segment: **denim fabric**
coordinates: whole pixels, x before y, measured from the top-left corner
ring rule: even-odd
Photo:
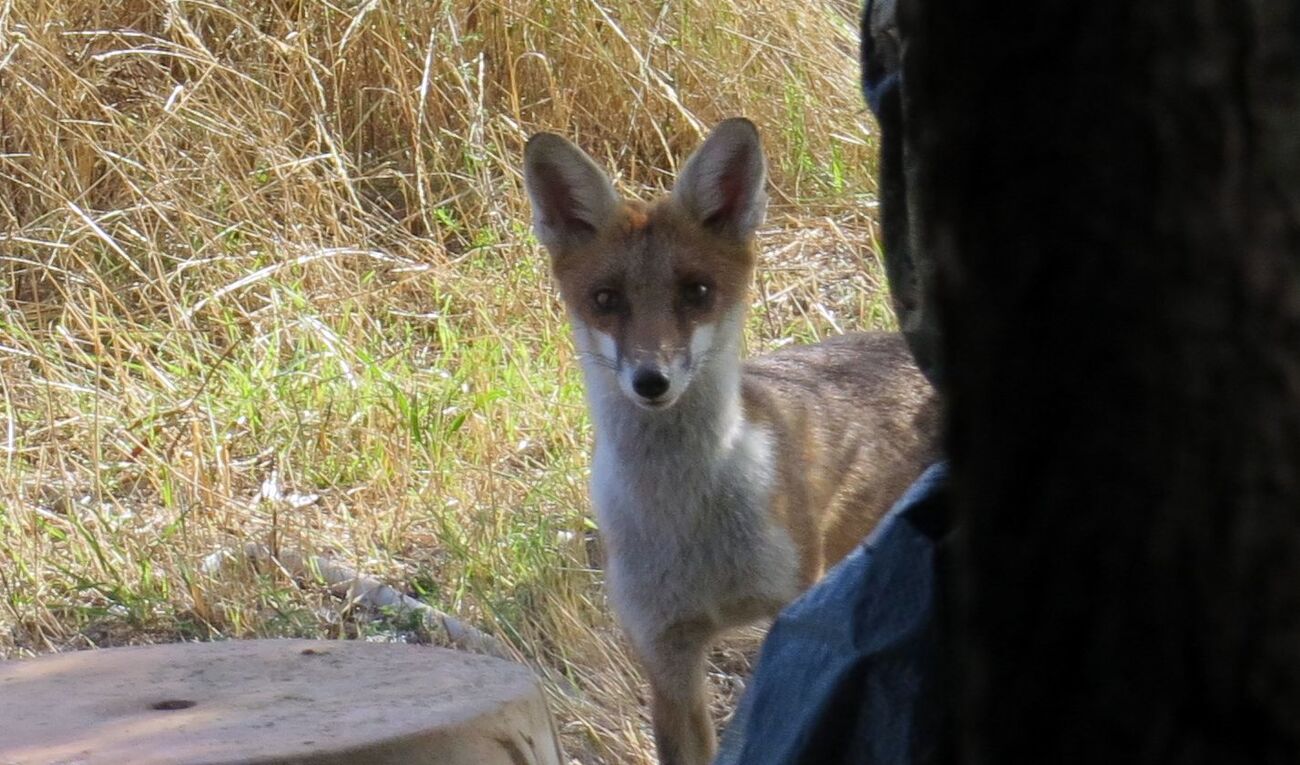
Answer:
[[[824,765],[876,763],[898,765],[943,762],[949,755],[941,672],[938,614],[942,613],[937,582],[947,525],[947,463],[938,463],[922,475],[864,543],[778,616],[765,642],[750,685],[724,737],[716,765]]]

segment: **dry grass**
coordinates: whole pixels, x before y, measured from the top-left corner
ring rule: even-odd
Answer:
[[[775,201],[752,327],[756,346],[889,321],[872,253],[870,128],[855,88],[854,21],[839,8],[796,0],[715,0],[654,4],[628,0],[346,0],[0,0],[0,564],[0,657],[127,642],[281,635],[417,638],[399,616],[369,613],[333,599],[321,586],[263,571],[204,568],[208,555],[252,541],[330,554],[499,635],[544,670],[570,754],[582,762],[649,762],[640,683],[605,609],[585,495],[587,427],[576,366],[539,250],[530,236],[517,166],[524,139],[538,128],[566,133],[609,164],[632,194],[663,186],[684,154],[718,118],[744,113],[760,125],[771,159]],[[719,677],[744,671],[744,660],[719,651]]]

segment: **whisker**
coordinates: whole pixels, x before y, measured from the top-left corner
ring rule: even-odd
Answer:
[[[692,357],[690,361],[689,368],[693,370],[700,369],[711,361],[716,352],[711,349]]]
[[[614,371],[618,370],[617,362],[599,353],[591,351],[580,351],[579,356],[593,361],[599,366]]]

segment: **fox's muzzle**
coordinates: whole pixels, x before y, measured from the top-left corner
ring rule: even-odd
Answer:
[[[669,378],[658,366],[650,364],[644,364],[635,369],[632,378],[632,386],[633,392],[647,403],[655,403],[668,392],[671,382]]]
[[[619,359],[618,374],[619,386],[626,397],[641,408],[654,410],[665,409],[673,405],[689,385],[691,375],[684,354],[675,354],[667,359],[660,353],[639,353]]]

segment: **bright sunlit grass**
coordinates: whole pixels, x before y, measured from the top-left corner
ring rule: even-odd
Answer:
[[[649,739],[636,674],[606,608],[585,485],[589,430],[575,361],[542,254],[530,236],[518,169],[523,143],[533,130],[564,132],[608,165],[627,193],[654,193],[713,122],[742,114],[759,124],[770,158],[774,193],[750,333],[755,349],[891,321],[874,253],[872,133],[856,89],[855,18],[844,4],[798,0],[404,2],[0,1],[0,535],[0,657],[132,642],[284,635],[421,639],[408,619],[348,605],[314,582],[244,565],[209,565],[247,542],[331,556],[502,638],[546,675],[567,750],[582,762],[646,763]]]

